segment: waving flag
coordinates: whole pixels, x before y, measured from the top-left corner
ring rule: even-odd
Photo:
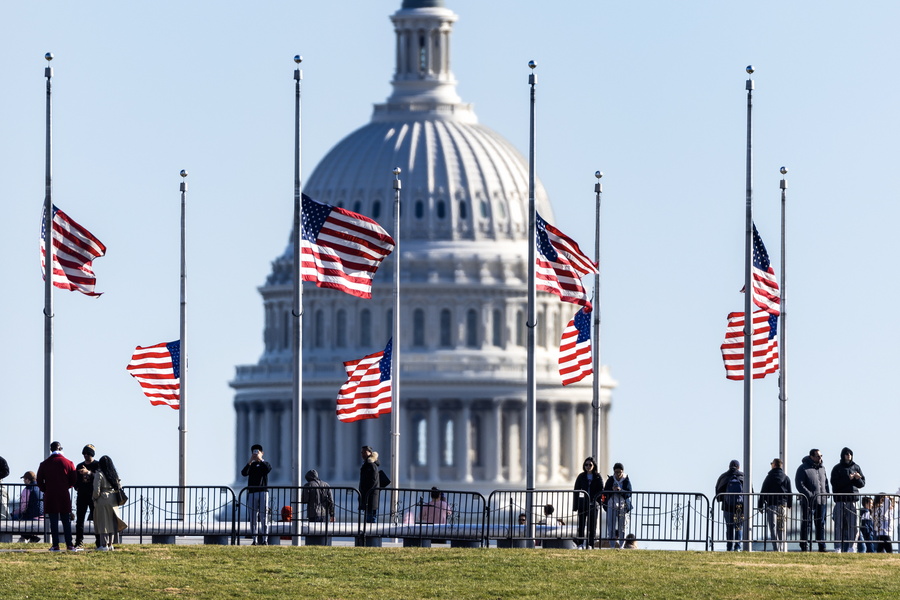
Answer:
[[[65,214],[54,205],[52,209],[51,261],[52,283],[55,287],[72,291],[78,291],[89,296],[100,296],[101,294],[94,291],[96,280],[92,268],[93,259],[104,256],[107,248],[96,237]],[[46,260],[44,244],[45,220],[42,214],[40,246],[42,275],[46,278]]]
[[[752,350],[752,378],[757,379],[762,378],[766,375],[777,371],[779,366],[779,356],[777,338],[777,316],[771,315],[763,310],[753,312],[752,319],[753,323]],[[734,312],[729,314],[725,340],[721,348],[727,379],[743,381],[744,377],[744,312]]]
[[[152,405],[166,405],[178,410],[180,406],[180,377],[181,371],[180,340],[167,343],[162,343],[148,347],[137,346],[127,369],[132,376],[136,378]]]
[[[349,379],[341,387],[337,400],[337,416],[340,421],[349,422],[378,417],[391,412],[391,378],[392,340],[390,340],[383,351],[369,355],[359,360],[343,362]]]
[[[372,279],[381,262],[394,249],[394,241],[380,225],[368,217],[340,208],[321,203],[303,195],[301,217],[301,280],[315,282],[318,287],[333,288],[363,298],[371,298]]]
[[[562,301],[569,302],[590,308],[591,304],[581,282],[581,277],[598,272],[597,265],[582,253],[577,243],[536,214],[536,243],[537,247],[536,266],[537,289],[558,295]]]
[[[593,373],[592,364],[590,309],[581,308],[567,325],[562,335],[560,347],[559,368],[563,386],[580,381],[584,377]]]
[[[769,256],[754,224],[752,242],[752,283],[753,291],[752,300],[759,308],[772,315],[780,316],[780,297],[779,286],[776,280],[775,273],[770,263]]]

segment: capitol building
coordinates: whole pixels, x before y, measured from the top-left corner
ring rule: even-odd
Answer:
[[[390,473],[391,415],[345,424],[336,418],[336,398],[346,376],[342,363],[382,350],[392,334],[394,269],[400,261],[400,360],[392,375],[400,380],[399,486],[487,492],[496,489],[525,488],[526,422],[526,333],[528,229],[528,164],[523,155],[497,133],[478,123],[473,107],[459,98],[451,65],[451,33],[458,16],[440,0],[406,0],[391,17],[396,33],[396,63],[390,98],[375,106],[370,122],[346,136],[319,162],[302,191],[316,200],[355,211],[376,220],[399,241],[399,250],[383,262],[374,280],[371,300],[306,284],[303,291],[302,456],[301,474],[313,468],[332,486],[357,487],[362,444],[378,450],[383,470]],[[260,288],[264,307],[264,352],[256,365],[238,366],[231,385],[235,391],[236,435],[235,482],[245,481],[240,474],[252,443],[262,444],[273,467],[269,485],[291,485],[292,360],[291,356],[292,250],[291,241]],[[535,481],[541,489],[571,488],[585,456],[590,454],[592,418],[592,376],[564,388],[557,368],[561,331],[580,307],[540,291],[537,296],[536,357],[537,404]],[[608,415],[614,382],[604,368],[601,379],[599,472],[608,473]],[[393,167],[402,169],[400,234],[393,232]],[[535,207],[546,221],[557,225],[546,189],[537,181]],[[583,248],[592,248],[592,240],[580,240]]]

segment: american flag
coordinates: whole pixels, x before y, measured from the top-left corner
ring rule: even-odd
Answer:
[[[166,405],[178,410],[180,406],[180,381],[181,361],[180,340],[147,347],[137,346],[127,369],[132,376],[136,378],[152,405]]]
[[[106,247],[92,234],[69,217],[54,205],[52,209],[52,262],[52,284],[56,287],[72,291],[77,291],[90,296],[100,296],[101,294],[94,291],[96,280],[92,267],[92,260],[105,255]],[[40,245],[42,274],[46,278],[46,261],[44,243],[45,226],[44,211],[42,211]]]
[[[580,381],[584,377],[593,373],[592,360],[590,311],[582,307],[567,325],[562,335],[560,347],[559,368],[563,386]]]
[[[777,316],[771,315],[763,310],[752,312],[753,325],[752,346],[752,375],[754,379],[764,378],[767,374],[778,372],[779,364],[779,355],[777,337]],[[729,314],[725,340],[721,348],[727,379],[743,381],[744,377],[744,312],[734,312]]]
[[[315,282],[318,287],[333,288],[363,298],[371,298],[372,279],[381,262],[394,249],[394,239],[377,223],[369,218],[347,210],[319,202],[303,194],[301,217],[301,280]]]
[[[536,214],[536,242],[537,248],[536,267],[537,289],[558,295],[562,301],[569,302],[584,306],[590,309],[591,305],[581,281],[582,276],[599,272],[596,264],[583,254],[576,242]]]
[[[349,422],[378,417],[391,412],[391,380],[392,340],[390,340],[383,351],[372,354],[358,360],[343,362],[348,378],[341,388],[337,400],[337,416],[340,421]]]
[[[765,247],[754,224],[753,228],[752,271],[753,302],[761,309],[772,315],[780,316],[780,296],[779,287]]]

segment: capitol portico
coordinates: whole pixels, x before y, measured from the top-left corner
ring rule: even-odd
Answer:
[[[406,0],[391,17],[396,33],[396,63],[391,97],[375,107],[371,121],[339,142],[317,166],[302,191],[314,199],[370,216],[393,234],[393,167],[402,168],[400,252],[401,328],[399,372],[400,390],[400,486],[476,490],[525,487],[526,350],[528,165],[522,154],[495,132],[479,124],[472,105],[461,102],[450,66],[451,29],[458,17],[440,0]],[[354,486],[358,483],[360,445],[371,445],[380,453],[383,470],[390,471],[391,419],[387,417],[346,424],[336,420],[336,396],[345,378],[343,363],[383,349],[392,333],[393,274],[398,256],[390,255],[375,276],[372,299],[366,300],[306,284],[303,293],[302,473],[314,467],[332,486]],[[256,365],[238,366],[233,386],[237,419],[236,482],[251,444],[261,442],[272,465],[271,485],[290,485],[292,247],[290,242],[260,290],[264,306],[264,353]],[[570,487],[591,444],[592,378],[563,388],[557,364],[561,331],[579,308],[542,292],[537,299],[536,350],[537,410],[537,485],[544,488]],[[607,473],[608,410],[614,382],[604,369],[601,377],[600,444],[599,469]],[[542,184],[536,183],[536,210],[549,222],[554,223],[552,207]]]

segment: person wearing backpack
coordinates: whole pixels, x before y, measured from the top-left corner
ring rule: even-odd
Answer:
[[[743,497],[739,494],[743,493],[744,475],[740,468],[739,460],[730,460],[729,470],[719,476],[716,483],[715,492],[715,499],[721,503],[723,513],[726,526],[726,551],[739,551],[743,548],[741,544],[744,512]]]

